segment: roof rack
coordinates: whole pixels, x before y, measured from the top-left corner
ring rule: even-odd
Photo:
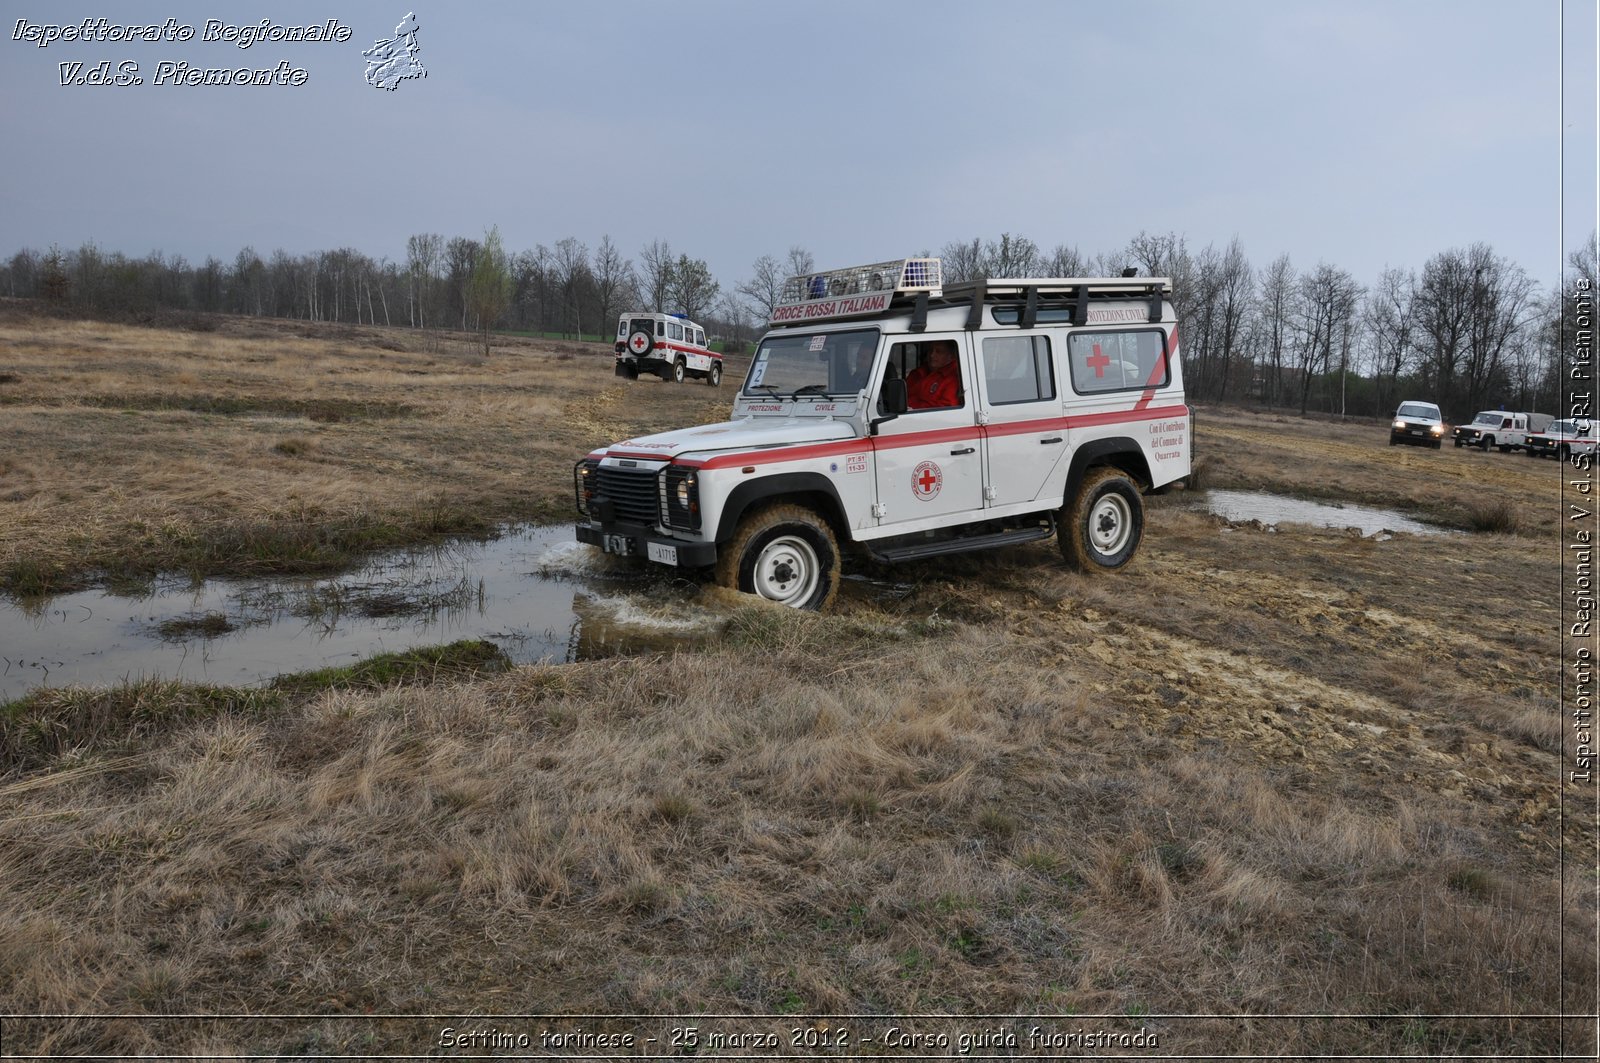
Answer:
[[[1040,309],[1072,307],[1074,325],[1090,323],[1089,302],[1107,300],[1147,300],[1149,322],[1161,321],[1164,299],[1172,292],[1171,278],[986,278],[945,286],[942,282],[942,264],[939,258],[912,258],[789,277],[770,318],[773,325],[813,322],[879,313],[895,305],[911,308],[911,332],[925,331],[928,311],[934,307],[969,306],[967,330],[981,328],[984,307],[998,301],[1022,300],[1018,323],[1019,327],[1034,327]]]
[[[1146,278],[985,278],[945,287],[942,301],[948,304],[969,302],[968,331],[981,327],[983,306],[997,300],[1021,299],[1025,302],[1017,325],[1023,328],[1033,328],[1040,307],[1070,305],[1074,308],[1073,325],[1088,324],[1090,300],[1127,299],[1143,299],[1149,302],[1148,321],[1152,323],[1161,321],[1164,300],[1172,291],[1172,279],[1164,277]]]

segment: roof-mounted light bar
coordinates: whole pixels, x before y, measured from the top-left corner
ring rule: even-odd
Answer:
[[[939,258],[910,258],[795,276],[787,280],[771,317],[773,324],[854,316],[882,311],[888,307],[895,296],[925,292],[937,295],[942,288],[942,266]]]

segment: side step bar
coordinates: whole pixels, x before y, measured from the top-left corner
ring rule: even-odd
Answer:
[[[900,562],[1016,544],[1047,538],[1056,532],[1054,515],[1050,514],[1048,525],[1027,527],[982,535],[875,549],[869,542],[868,550],[876,559],[887,562]]]

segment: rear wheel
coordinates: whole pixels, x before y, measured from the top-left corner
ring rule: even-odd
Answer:
[[[776,504],[742,517],[733,537],[719,552],[716,573],[719,584],[796,609],[824,610],[833,602],[840,580],[840,555],[835,537],[829,524],[813,511],[797,505]]]
[[[684,358],[678,358],[674,364],[672,371],[673,380],[680,384],[684,382],[686,374],[686,364]]]
[[[1133,557],[1142,538],[1143,516],[1142,498],[1136,484],[1125,472],[1113,467],[1090,469],[1085,475],[1074,499],[1062,508],[1058,529],[1058,541],[1064,559],[1068,565],[1081,571],[1112,571],[1121,568]]]

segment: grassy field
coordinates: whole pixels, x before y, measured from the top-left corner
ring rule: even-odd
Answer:
[[[0,986],[13,1013],[313,1013],[314,1020],[93,1019],[7,1022],[5,1050],[65,1053],[426,1053],[441,1027],[362,1016],[407,1013],[1029,1014],[1054,1017],[980,1025],[1155,1032],[1161,1054],[1536,1055],[1593,1050],[1593,1022],[1515,1017],[1591,1011],[1595,997],[1594,822],[1562,814],[1560,466],[1515,455],[1387,447],[1386,425],[1200,409],[1201,483],[1400,508],[1458,532],[1377,538],[1309,528],[1224,524],[1182,491],[1150,500],[1142,555],[1121,575],[1085,578],[1062,567],[1052,543],[867,573],[904,582],[903,595],[846,595],[832,615],[791,615],[709,587],[683,589],[726,616],[720,635],[689,651],[504,670],[481,649],[237,691],[155,684],[101,691],[42,691],[4,709],[0,756]],[[213,573],[328,567],[371,545],[489,529],[506,518],[566,519],[574,459],[601,442],[725,415],[733,389],[615,379],[604,347],[518,339],[490,354],[394,331],[233,320],[202,334],[34,320],[13,308],[0,321],[0,571],[13,594],[174,567]],[[786,1031],[798,1021],[762,1017],[741,1029]],[[855,1037],[888,1024],[855,1019]]]

